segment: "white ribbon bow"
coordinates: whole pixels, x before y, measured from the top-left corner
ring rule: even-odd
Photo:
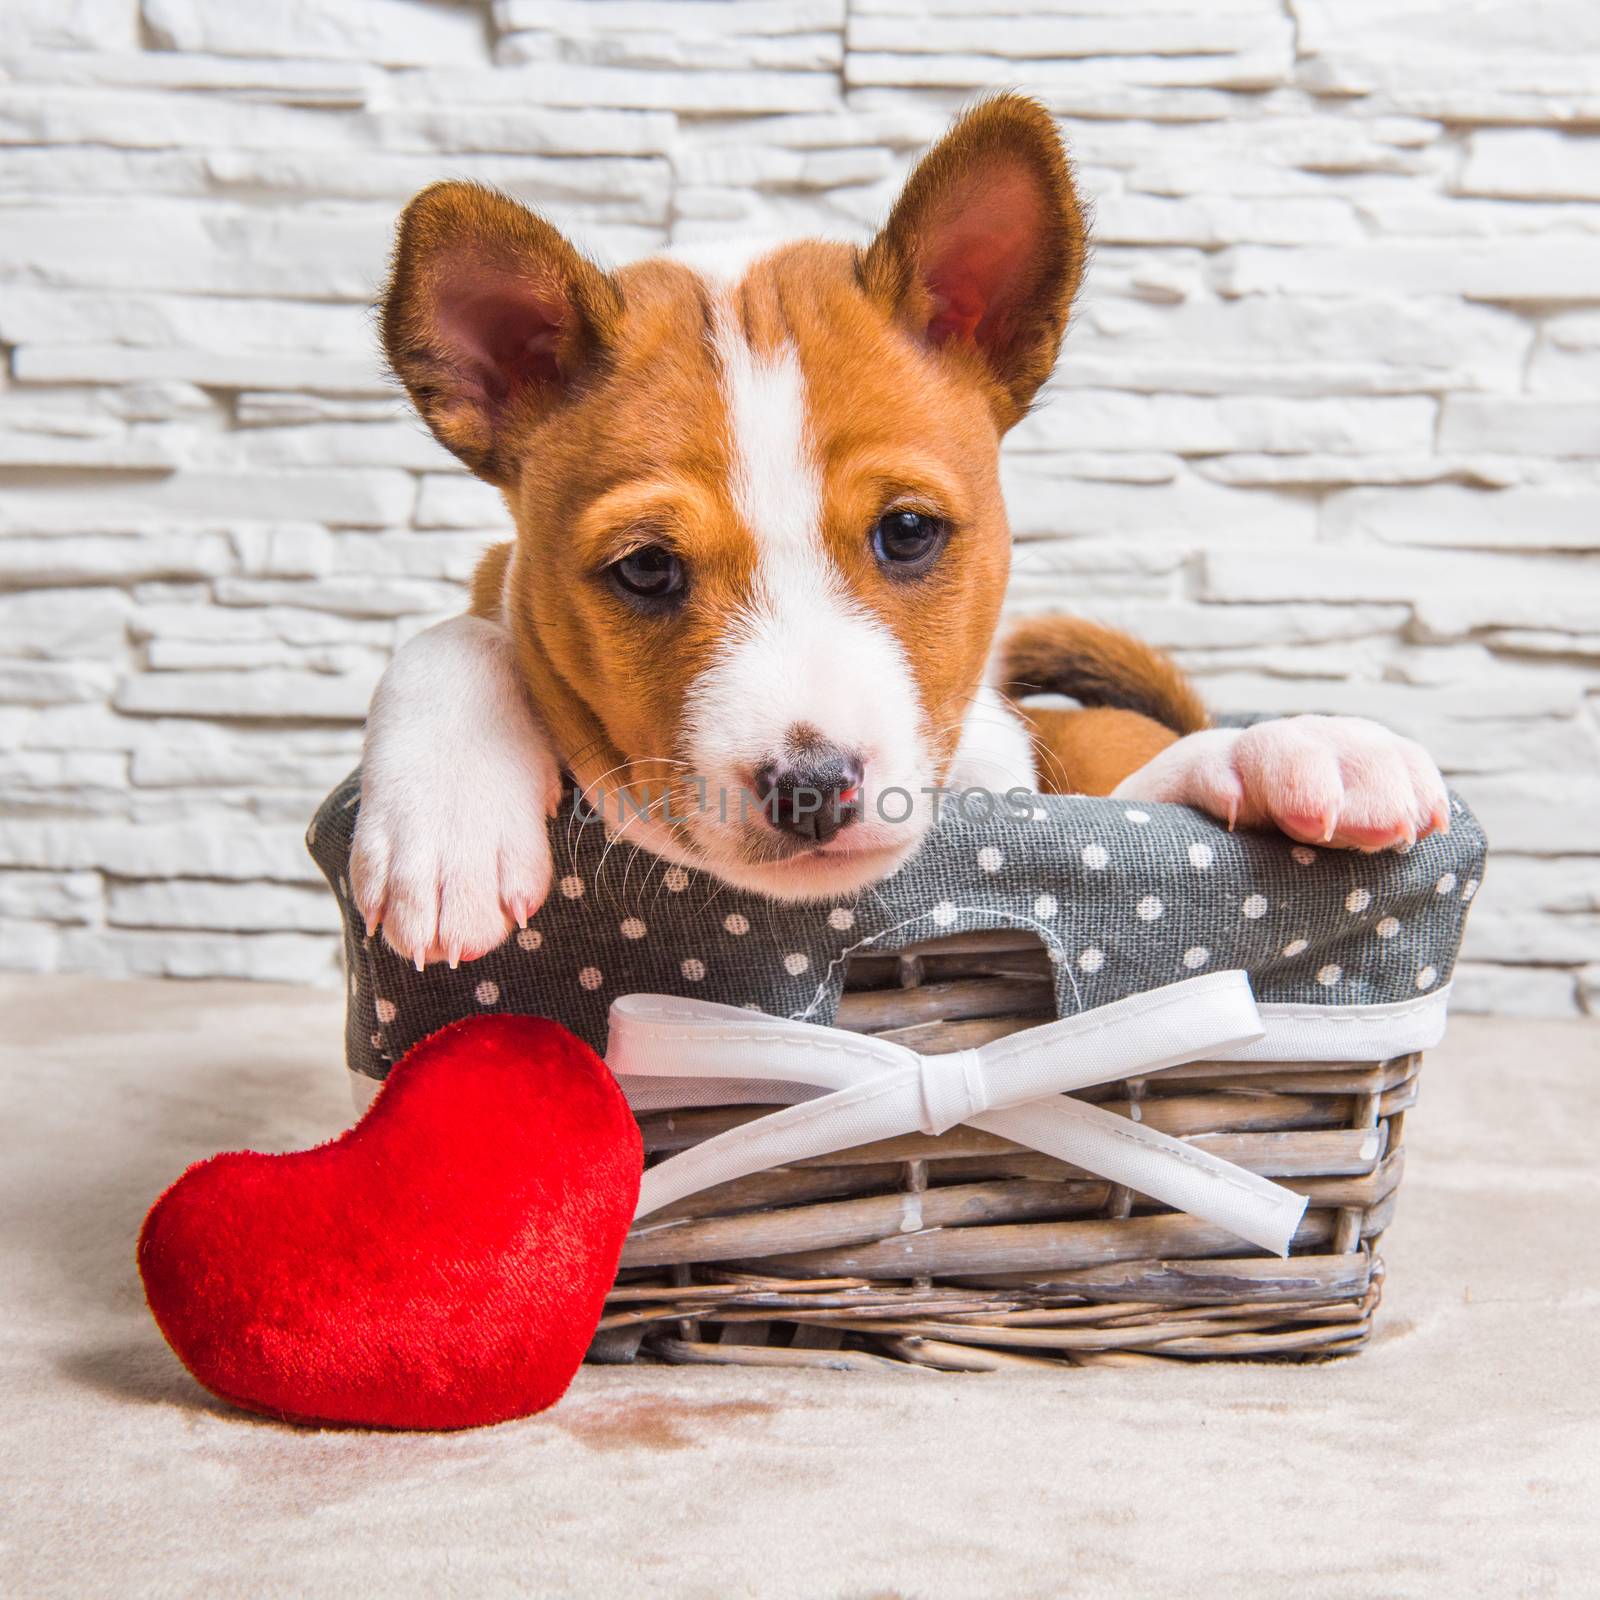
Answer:
[[[1264,1033],[1244,971],[1226,971],[1193,978],[1001,1038],[979,1048],[925,1056],[897,1042],[692,999],[644,994],[621,996],[611,1007],[607,1059],[636,1112],[716,1104],[798,1102],[709,1139],[644,1172],[636,1220],[701,1190],[748,1174],[920,1130],[933,1135],[963,1122],[1037,1150],[1220,1226],[1278,1255],[1286,1255],[1307,1200],[1284,1187],[1131,1119],[1065,1096],[1068,1091],[1161,1070],[1257,1039]]]

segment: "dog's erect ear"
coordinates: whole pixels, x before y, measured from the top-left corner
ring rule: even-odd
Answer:
[[[1004,429],[1020,418],[1053,366],[1085,259],[1084,223],[1062,142],[1049,114],[1032,99],[1002,94],[966,113],[915,168],[887,223],[863,258],[863,280],[869,293],[891,307],[896,318],[925,344],[978,359],[995,385],[998,420]]]
[[[604,360],[621,318],[622,296],[614,280],[579,254],[557,230],[515,201],[476,184],[445,181],[413,198],[400,220],[391,275],[382,310],[382,337],[389,361],[435,436],[482,477],[504,488],[516,475],[516,447],[528,431]]]

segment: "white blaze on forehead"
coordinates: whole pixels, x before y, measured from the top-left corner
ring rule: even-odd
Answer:
[[[690,692],[688,731],[693,761],[713,779],[781,757],[791,728],[804,723],[827,741],[867,758],[871,786],[925,781],[918,702],[909,662],[892,632],[851,596],[822,536],[823,486],[808,414],[806,377],[792,343],[758,353],[745,338],[733,308],[733,294],[713,286],[713,335],[728,422],[731,500],[756,547],[752,590],[728,620],[719,649]]]
[[[837,576],[826,556],[821,533],[822,488],[820,474],[812,452],[803,373],[793,345],[783,344],[770,357],[759,357],[742,335],[726,308],[717,308],[716,340],[732,445],[730,483],[735,506],[758,545],[760,577],[769,581],[782,569],[810,568],[819,582],[836,587]]]

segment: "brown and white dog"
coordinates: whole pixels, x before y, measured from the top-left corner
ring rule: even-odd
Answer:
[[[872,795],[1015,786],[1191,804],[1240,826],[1274,826],[1303,841],[1368,850],[1404,845],[1449,822],[1439,772],[1418,746],[1364,720],[1296,716],[1241,731],[1209,728],[1201,703],[1166,659],[1121,634],[1064,618],[1025,623],[994,650],[1011,546],[999,479],[999,445],[1051,372],[1085,260],[1084,221],[1055,125],[1034,102],[1005,95],[972,109],[922,161],[870,247],[816,241],[678,250],[608,273],[583,258],[553,227],[511,200],[472,184],[443,183],[420,194],[403,214],[382,323],[388,357],[435,436],[506,497],[517,535],[482,559],[469,615],[427,631],[400,650],[378,689],[370,715],[351,885],[367,920],[416,963],[477,957],[542,904],[552,875],[547,828],[567,771],[586,792],[633,798],[602,803],[612,831],[660,855],[777,899],[816,899],[864,889],[903,862],[925,834],[934,805],[874,807]],[[1085,709],[1027,713],[1015,702],[1036,689],[1072,695]]]

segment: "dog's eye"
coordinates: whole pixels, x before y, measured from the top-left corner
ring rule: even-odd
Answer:
[[[625,595],[633,599],[660,604],[671,601],[683,591],[686,585],[686,570],[678,556],[663,546],[651,545],[638,548],[611,565],[608,571],[615,586]]]
[[[931,566],[948,537],[948,525],[940,519],[918,511],[901,509],[885,513],[874,527],[872,537],[873,550],[879,561],[899,576],[916,576]]]

